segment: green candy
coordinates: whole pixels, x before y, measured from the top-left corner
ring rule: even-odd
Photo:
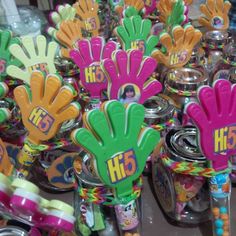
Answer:
[[[158,43],[158,37],[154,35],[149,36],[151,30],[152,24],[150,20],[148,19],[142,19],[141,16],[137,15],[130,18],[124,18],[123,23],[123,24],[117,27],[116,30],[117,36],[119,37],[122,42],[123,46],[125,50],[132,49],[138,49],[142,50],[145,56],[150,56],[153,50],[154,52],[155,48],[155,47]]]
[[[19,67],[23,64],[17,59],[13,58],[10,52],[9,48],[12,44],[16,44],[18,45],[20,44],[20,40],[17,38],[13,38],[11,32],[6,30],[5,31],[1,31],[0,29],[0,79],[1,81],[4,80],[7,75],[6,70],[7,66],[12,65]]]
[[[122,103],[113,100],[105,103],[103,111],[96,109],[86,113],[85,117],[87,126],[89,129],[82,128],[75,130],[72,134],[72,138],[75,143],[85,149],[94,157],[96,170],[100,178],[105,185],[113,189],[116,197],[120,199],[131,196],[133,189],[133,182],[139,178],[143,171],[148,157],[160,139],[160,133],[150,128],[144,128],[140,133],[144,118],[144,108],[141,104],[131,103],[125,108]]]

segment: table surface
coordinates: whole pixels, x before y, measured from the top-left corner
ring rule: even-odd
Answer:
[[[212,235],[211,227],[211,223],[209,222],[196,227],[191,227],[191,228],[175,226],[169,223],[168,222],[162,212],[151,190],[149,182],[150,180],[146,177],[144,177],[144,187],[142,195],[143,205],[143,219],[142,228],[143,236],[152,236],[156,235],[167,236],[210,236]],[[236,187],[232,187],[231,204],[231,236],[236,235],[236,224],[233,223],[236,222]],[[42,196],[46,198],[56,198],[60,200],[66,201],[67,203],[71,204],[73,200],[73,193],[67,193],[59,194],[55,195],[42,192]]]

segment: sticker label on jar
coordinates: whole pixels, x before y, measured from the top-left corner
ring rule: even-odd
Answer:
[[[214,130],[214,152],[217,153],[226,153],[227,151],[234,150],[236,147],[236,125],[231,125],[229,126]]]
[[[139,223],[137,210],[136,203],[133,199],[132,201],[125,205],[116,205],[115,208],[117,219],[120,226],[122,230],[130,230],[135,228],[138,224]]]
[[[214,75],[213,80],[214,81],[218,80],[219,79],[223,79],[228,80],[229,78],[229,70],[223,69],[224,70],[220,70]]]
[[[230,183],[229,174],[227,173],[222,173],[224,174],[219,174],[210,178],[210,192],[213,197],[219,198],[223,198],[228,196],[230,192]]]
[[[144,53],[145,51],[145,41],[143,40],[135,40],[137,41],[132,41],[131,44],[131,49],[137,49]]]
[[[98,83],[102,83],[106,82],[106,78],[99,64],[97,63],[95,63],[90,66],[86,68],[85,69],[85,82],[89,84]]]
[[[120,181],[122,181],[131,176],[135,174],[138,168],[137,167],[137,163],[136,156],[133,150],[131,149],[123,153],[119,153],[117,154],[107,161],[107,166],[108,172],[110,179],[111,183],[114,184]]]

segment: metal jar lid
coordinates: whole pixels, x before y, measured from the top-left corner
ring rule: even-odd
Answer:
[[[28,232],[22,229],[22,228],[10,226],[5,226],[7,227],[0,228],[0,235],[3,236],[28,236]]]
[[[79,172],[75,170],[76,177],[83,183],[88,186],[93,187],[105,186],[104,185],[100,180],[94,173],[93,158],[87,153],[83,151],[81,151],[78,156],[79,157],[75,158],[75,161],[80,161],[82,166],[81,167],[81,171]]]
[[[197,90],[200,86],[208,84],[209,77],[207,71],[202,68],[199,67],[194,69],[190,68],[183,68],[173,69],[169,70],[166,76],[165,83],[169,86],[175,89],[183,91],[197,91]]]
[[[149,121],[151,119],[155,119],[155,123],[164,123],[173,117],[175,110],[173,103],[171,103],[171,99],[166,96],[162,95],[157,95],[159,96],[154,96],[145,101],[143,105],[145,108],[145,121]]]
[[[231,33],[226,31],[222,31],[214,30],[215,31],[210,31],[206,32],[203,38],[204,42],[208,44],[210,44],[216,46],[216,47],[221,45],[225,45],[231,41],[232,39],[232,35]]]
[[[165,149],[166,149],[169,156],[171,158],[177,161],[184,161],[193,162],[204,163],[206,162],[206,158],[201,153],[197,143],[197,129],[194,127],[183,127],[185,128],[174,129],[170,130],[167,134],[165,138]]]

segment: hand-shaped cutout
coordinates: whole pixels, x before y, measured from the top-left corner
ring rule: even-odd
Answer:
[[[6,30],[7,31],[1,31],[0,29],[0,79],[3,80],[7,75],[6,70],[7,66],[12,65],[14,65],[18,67],[21,66],[21,62],[19,60],[12,58],[9,48],[12,44],[20,44],[20,40],[17,38],[13,38],[11,32]]]
[[[186,112],[194,122],[198,128],[200,133],[199,137],[200,141],[199,143],[202,151],[206,158],[212,161],[212,165],[215,170],[222,170],[228,167],[229,156],[236,153],[236,86],[231,86],[230,82],[226,80],[217,80],[213,88],[206,86],[201,87],[198,93],[198,98],[200,102],[200,105],[193,103],[188,104],[186,108]]]
[[[72,138],[74,142],[88,151],[95,159],[95,165],[97,172],[103,183],[110,187],[115,189],[117,198],[121,198],[131,194],[132,190],[133,182],[141,175],[146,163],[147,158],[159,141],[160,137],[158,132],[150,128],[141,129],[144,118],[144,110],[143,106],[135,103],[129,104],[125,109],[124,105],[117,101],[112,100],[103,104],[103,111],[93,110],[84,115],[84,121],[88,128],[88,130],[84,128],[73,131]]]
[[[59,30],[57,31],[56,35],[57,41],[66,47],[64,47],[61,48],[61,54],[63,57],[70,58],[69,51],[74,48],[78,40],[82,39],[82,35],[81,28],[82,24],[78,19],[74,21],[70,20],[62,22]]]
[[[103,67],[108,79],[108,95],[109,99],[117,99],[124,103],[137,102],[142,104],[145,101],[150,97],[158,93],[162,90],[162,86],[160,82],[152,79],[148,79],[154,71],[157,65],[156,60],[150,57],[143,58],[142,52],[138,50],[131,50],[127,52],[125,51],[119,50],[114,53],[114,61],[111,59],[106,59],[103,63]]]
[[[42,35],[38,35],[36,39],[36,44],[35,46],[33,37],[26,36],[22,40],[23,47],[19,46],[18,44],[14,44],[10,46],[10,51],[13,56],[23,63],[24,67],[25,67],[25,71],[16,66],[11,65],[7,67],[7,74],[11,76],[22,80],[29,85],[30,81],[30,77],[33,70],[41,70],[47,74],[52,73],[56,73],[56,69],[54,63],[54,58],[56,53],[57,45],[54,41],[47,44],[46,38]]]
[[[187,12],[187,8],[185,8],[183,1],[177,0],[179,1],[167,0],[160,0],[157,4],[157,8],[159,12],[160,16],[159,17],[160,21],[165,24],[171,26],[180,25],[186,20],[188,11]]]
[[[141,16],[137,15],[130,18],[124,18],[121,25],[116,28],[115,31],[118,37],[121,41],[122,43],[123,49],[127,50],[130,49],[138,49],[142,51],[144,55],[149,56],[155,48],[155,47],[158,43],[158,37],[154,35],[149,36],[151,30],[152,24],[150,20],[148,19],[144,19],[142,20]]]
[[[201,12],[205,15],[204,16],[199,18],[199,23],[204,26],[209,30],[227,30],[229,26],[229,19],[228,14],[231,7],[231,3],[229,1],[219,0],[207,0],[205,4],[201,4],[200,7]]]
[[[72,87],[66,86],[62,86],[62,80],[58,75],[49,74],[45,80],[43,73],[38,71],[34,71],[31,76],[30,85],[30,89],[26,86],[18,86],[14,91],[15,99],[20,108],[22,116],[23,123],[25,127],[29,133],[28,138],[33,144],[38,144],[42,141],[48,140],[54,137],[60,128],[62,123],[68,120],[76,118],[79,114],[79,104],[75,102],[71,103],[74,96],[74,92]]]
[[[152,53],[152,57],[153,57],[159,62],[165,65],[166,67],[171,68],[176,68],[183,67],[189,60],[191,56],[194,47],[200,40],[202,36],[202,34],[199,30],[195,30],[192,26],[188,26],[184,28],[180,26],[175,26],[172,31],[172,35],[171,35],[167,33],[162,33],[160,37],[160,42],[165,48],[167,53],[163,53],[159,50],[157,50]],[[172,40],[172,36],[173,34],[173,38]]]
[[[76,15],[76,9],[70,5],[68,4],[64,4],[66,5],[61,5],[57,6],[57,7],[56,11],[51,12],[49,16],[50,21],[55,25],[55,29],[54,27],[49,27],[47,30],[48,34],[53,37],[55,38],[56,33],[59,28],[60,30],[60,26],[62,22],[69,20],[74,20]]]
[[[83,23],[83,28],[88,32],[92,34],[92,36],[97,36],[99,35],[100,23],[98,12],[99,7],[97,3],[93,0],[79,0],[72,6],[76,8],[77,14]]]
[[[90,94],[91,98],[100,98],[103,90],[107,89],[107,80],[100,66],[102,59],[111,58],[112,52],[116,50],[117,46],[116,42],[110,41],[105,44],[103,37],[93,37],[90,41],[86,39],[82,40],[77,43],[77,49],[72,50],[70,53],[70,57],[76,64],[80,69],[80,76],[81,82],[84,87]]]
[[[115,10],[120,16],[121,17],[125,16],[126,17],[130,17],[139,14],[143,14],[144,4],[143,0],[124,0],[124,4],[116,6],[115,9]]]

